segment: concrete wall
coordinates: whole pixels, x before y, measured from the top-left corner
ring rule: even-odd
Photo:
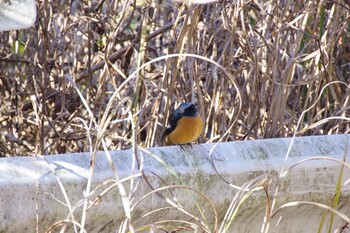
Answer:
[[[0,31],[8,31],[12,30],[25,29],[31,27],[34,23],[36,19],[37,13],[36,8],[36,4],[34,0],[0,0]]]
[[[128,195],[131,189],[136,190],[128,199],[133,204],[152,191],[146,180],[155,188],[172,185],[187,185],[201,192],[206,198],[189,189],[179,188],[163,190],[160,195],[150,194],[131,210],[132,224],[135,230],[145,225],[168,219],[174,220],[179,219],[188,221],[198,225],[206,221],[210,232],[214,232],[215,215],[209,204],[214,204],[219,218],[219,226],[232,200],[237,192],[233,185],[240,186],[257,177],[259,181],[265,177],[270,199],[273,199],[278,179],[279,190],[277,194],[275,209],[285,203],[293,201],[311,201],[331,205],[340,169],[340,163],[327,160],[315,160],[302,163],[295,167],[279,181],[278,177],[285,159],[291,139],[269,139],[265,140],[220,143],[212,151],[214,144],[193,145],[184,149],[177,146],[150,148],[151,155],[145,151],[138,150],[138,156],[143,159],[142,164],[147,179],[140,177],[137,167],[132,171],[133,158],[131,150],[110,152],[119,177],[123,179],[134,173],[136,177],[122,183]],[[70,209],[74,208],[73,215],[76,222],[80,223],[83,207],[84,193],[89,175],[90,161],[90,153],[80,153],[78,154],[52,155],[43,157],[22,157],[0,158],[0,232],[44,232],[53,224],[64,220],[68,222],[72,220]],[[114,232],[118,230],[125,216],[119,191],[114,182],[115,176],[104,152],[99,152],[96,157],[95,167],[92,182],[92,190],[99,186],[104,185],[88,198],[90,202],[109,187],[109,191],[101,196],[98,202],[91,206],[86,213],[86,221],[85,228],[87,232]],[[305,137],[296,138],[286,164],[286,168],[304,159],[314,156],[329,157],[341,160],[346,152],[346,160],[350,159],[348,151],[349,135]],[[316,232],[324,209],[308,204],[284,208],[272,218],[269,232]],[[260,232],[263,222],[267,200],[265,192],[260,190],[251,194],[241,206],[229,232]],[[348,184],[343,187],[340,201],[337,209],[349,217],[350,213],[350,189]],[[198,218],[194,219],[177,209],[168,209],[151,213],[152,210],[170,206],[164,199],[164,197],[182,206],[184,210]],[[336,215],[333,230],[346,225],[346,221]],[[350,169],[345,167],[343,174],[343,183],[350,180]],[[204,217],[199,214],[194,200],[205,210]],[[74,232],[72,224],[68,223],[68,232]],[[153,156],[157,156],[167,164],[168,168]],[[193,230],[184,230],[180,232],[193,232]],[[147,212],[151,215],[142,218]],[[69,201],[71,208],[67,207]],[[176,172],[176,176],[170,172]],[[216,174],[213,163],[217,170]]]

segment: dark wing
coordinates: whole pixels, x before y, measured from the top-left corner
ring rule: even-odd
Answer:
[[[177,125],[177,123],[183,116],[185,109],[191,106],[193,104],[190,102],[184,102],[186,103],[182,103],[173,113],[170,117],[170,121],[169,124],[165,130],[162,136],[162,140],[173,131],[174,131]]]
[[[168,135],[176,128],[174,127],[170,126],[166,128],[162,136],[161,141],[163,141],[167,135]]]

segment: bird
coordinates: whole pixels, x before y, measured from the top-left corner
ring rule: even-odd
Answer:
[[[184,102],[172,113],[169,119],[169,124],[166,128],[162,136],[162,142],[165,138],[166,146],[173,145],[180,145],[189,144],[194,141],[198,139],[201,134],[203,130],[203,121],[197,109],[197,105],[191,102]]]

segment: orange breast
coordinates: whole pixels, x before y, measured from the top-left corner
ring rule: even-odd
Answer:
[[[175,130],[170,133],[167,137],[167,145],[180,144],[186,144],[194,141],[198,139],[198,138],[202,132],[203,128],[203,123],[202,119],[199,115],[196,117],[183,117],[179,120],[175,129]]]

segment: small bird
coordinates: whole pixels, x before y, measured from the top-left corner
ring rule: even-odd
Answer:
[[[203,122],[201,117],[197,110],[197,106],[191,102],[185,102],[180,105],[173,113],[170,117],[170,122],[163,134],[162,140],[166,139],[166,145],[184,144],[188,144],[198,139],[198,138],[202,132],[203,128]]]

